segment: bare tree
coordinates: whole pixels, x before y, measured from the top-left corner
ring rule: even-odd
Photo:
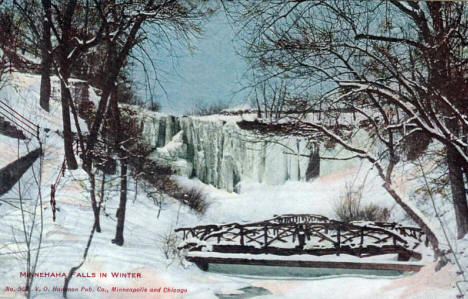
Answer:
[[[286,81],[280,81],[268,80],[262,82],[255,86],[254,90],[255,92],[255,101],[257,108],[258,112],[257,114],[261,117],[263,110],[264,118],[272,120],[274,119],[278,119],[282,116],[282,112],[285,112],[287,106],[288,96],[287,90]]]
[[[134,154],[133,148],[137,142],[136,137],[141,135],[141,129],[129,119],[121,116],[121,111],[118,105],[119,99],[118,95],[114,92],[119,75],[131,52],[145,37],[147,33],[143,26],[148,26],[157,32],[171,31],[185,38],[199,31],[198,24],[206,14],[204,9],[183,1],[167,1],[146,1],[136,2],[128,7],[122,6],[117,9],[109,9],[109,13],[116,22],[108,23],[109,16],[104,14],[104,7],[100,11],[101,21],[106,24],[105,34],[115,34],[110,38],[105,40],[106,59],[102,68],[103,78],[102,84],[99,86],[102,91],[101,97],[86,145],[85,154],[85,169],[89,168],[94,147],[97,141],[103,119],[104,113],[107,109],[111,125],[118,134],[110,134],[117,137],[113,141],[115,145],[114,149],[120,157],[121,169],[121,191],[120,204],[117,213],[117,222],[116,236],[113,242],[120,246],[124,243],[123,233],[127,195],[127,159]]]
[[[101,12],[100,19],[107,24],[107,28],[108,34],[113,34],[112,38],[106,40],[106,50],[107,56],[102,68],[102,72],[105,76],[101,86],[99,86],[102,92],[96,115],[104,115],[107,109],[108,103],[111,99],[111,94],[115,87],[119,73],[129,57],[132,50],[143,40],[148,37],[148,31],[143,27],[147,27],[164,37],[169,31],[185,40],[200,31],[198,24],[207,14],[202,5],[194,5],[190,2],[170,0],[160,0],[158,1],[135,1],[132,5],[122,6],[117,10],[109,10],[109,17]],[[95,144],[103,119],[102,117],[97,117],[93,123],[87,143],[86,153],[91,153]],[[117,20],[116,22],[108,23],[108,18]],[[101,9],[99,10],[104,12],[107,10]]]
[[[89,127],[89,136],[84,136],[81,131],[73,104],[71,106],[78,134],[78,139],[82,154],[83,168],[89,175],[93,174],[99,154],[99,144],[103,142],[110,145],[112,152],[118,155],[121,168],[120,201],[117,213],[117,221],[116,236],[113,242],[121,246],[124,242],[123,234],[127,199],[127,174],[128,164],[134,153],[135,141],[140,135],[134,133],[133,129],[141,130],[137,123],[135,126],[126,124],[127,118],[122,116],[122,112],[115,91],[119,76],[128,61],[133,50],[145,40],[151,32],[163,37],[170,43],[169,32],[186,40],[200,32],[199,23],[208,14],[201,3],[193,3],[189,1],[163,0],[124,1],[120,3],[108,0],[96,1],[92,4],[95,14],[95,22],[99,24],[99,37],[103,58],[100,65],[99,73],[93,76],[102,79],[97,87],[101,90],[100,98],[97,108],[88,119]],[[92,206],[94,211],[95,219],[91,233],[80,264],[69,271],[75,271],[81,267],[86,259],[90,245],[99,222],[99,207],[92,195]],[[76,48],[72,47],[66,51],[68,55],[74,57]],[[64,297],[66,297],[66,288],[70,282],[70,278],[65,280]],[[109,128],[103,128],[103,124],[110,127],[113,134],[106,134]],[[65,84],[66,91],[70,94],[69,85]],[[92,44],[98,39],[91,38]],[[58,57],[64,58],[65,54]],[[67,82],[62,78],[62,82]]]
[[[78,17],[79,12],[78,0],[72,0],[65,3],[59,3],[55,5],[55,18],[50,20],[50,24],[56,40],[57,44],[54,48],[54,63],[60,78],[61,88],[62,118],[63,123],[65,155],[67,160],[68,169],[77,169],[78,165],[73,150],[73,143],[74,139],[72,133],[70,115],[70,107],[73,111],[73,104],[71,94],[69,87],[69,79],[71,75],[72,66],[78,57],[94,46],[101,40],[103,28],[102,23],[97,31],[90,35],[87,20],[83,20]],[[92,9],[88,6],[84,6],[86,15]]]
[[[75,0],[65,2],[61,1],[43,0],[39,3],[35,0],[18,1],[12,0],[15,6],[24,18],[29,28],[25,36],[31,36],[31,45],[37,45],[40,50],[41,62],[40,70],[41,74],[41,80],[40,103],[42,108],[49,111],[50,85],[50,77],[51,67],[54,66],[56,72],[60,79],[63,127],[65,153],[68,169],[76,169],[78,165],[73,150],[73,138],[70,116],[70,111],[72,100],[69,90],[69,80],[75,63],[78,58],[100,42],[102,37],[102,24],[87,21],[92,19],[94,8],[89,5],[90,1],[81,1]],[[40,55],[34,52],[30,54]]]
[[[13,4],[29,30],[26,31],[22,38],[29,44],[29,50],[30,54],[36,55],[41,57],[40,73],[41,75],[40,100],[39,98],[40,105],[44,110],[49,111],[49,105],[51,90],[51,83],[50,78],[51,74],[52,60],[51,28],[50,23],[52,11],[52,4],[51,0],[41,0],[40,2],[35,0],[27,0],[21,1],[13,0]],[[39,47],[40,53],[35,52]]]
[[[301,110],[288,116],[290,122],[277,129],[292,131],[315,138],[321,135],[334,141],[353,153],[355,157],[366,159],[374,165],[384,182],[384,187],[395,200],[427,234],[436,252],[438,247],[437,237],[422,213],[410,204],[395,188],[393,179],[394,169],[408,150],[407,145],[418,139],[423,145],[418,154],[422,154],[432,140],[447,148],[447,164],[453,169],[449,170],[455,212],[457,216],[458,236],[463,237],[468,230],[468,219],[465,183],[468,162],[466,134],[468,130],[466,99],[468,80],[465,75],[468,64],[466,51],[468,23],[466,3],[460,2],[366,1],[333,1],[296,1],[242,2],[241,6],[226,4],[232,15],[244,21],[246,48],[246,54],[256,72],[262,74],[253,85],[257,85],[274,78],[288,80],[290,85],[297,86],[295,93],[308,95],[306,103]],[[366,129],[376,140],[376,147],[369,149],[354,145],[350,141],[359,129]],[[326,118],[319,121],[310,117],[317,110],[325,113]],[[351,111],[357,115],[358,121],[349,121],[345,111]]]
[[[25,47],[25,42],[22,36],[24,33],[22,29],[24,23],[22,19],[17,17],[16,13],[11,6],[6,3],[0,2],[0,88],[5,80],[5,74],[14,70],[23,69],[29,62],[19,53],[21,49]]]

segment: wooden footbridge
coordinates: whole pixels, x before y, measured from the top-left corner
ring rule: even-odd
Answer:
[[[423,242],[424,234],[420,228],[405,226],[395,223],[371,222],[366,221],[348,223],[332,220],[320,215],[302,214],[289,214],[275,217],[265,221],[243,224],[235,223],[179,228],[174,231],[182,235],[183,242],[178,246],[179,250],[187,250],[186,260],[194,262],[202,269],[207,270],[210,263],[308,267],[412,271],[417,271],[424,265],[420,263],[409,262],[410,258],[414,260],[421,260],[421,254],[416,250],[423,246],[427,246],[427,240]],[[398,261],[385,263],[381,262],[366,262],[366,258],[385,254],[396,254]],[[350,262],[345,259],[337,258],[341,255],[359,257]],[[326,257],[337,256],[332,259]]]

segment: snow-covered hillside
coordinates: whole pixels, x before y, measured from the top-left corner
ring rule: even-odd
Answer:
[[[143,187],[130,178],[123,247],[111,244],[116,224],[115,213],[119,203],[118,175],[108,177],[109,184],[101,220],[102,232],[94,235],[86,261],[72,280],[69,287],[78,290],[69,292],[69,298],[322,298],[454,298],[457,294],[453,283],[458,279],[453,266],[449,265],[435,273],[430,254],[424,257],[428,265],[419,273],[409,276],[383,277],[359,274],[334,275],[323,277],[277,277],[267,268],[264,276],[203,272],[194,265],[181,260],[168,244],[172,244],[174,228],[202,224],[253,221],[271,218],[274,214],[295,213],[312,213],[334,218],[334,207],[346,184],[360,185],[364,182],[363,203],[373,202],[391,209],[395,219],[404,220],[404,215],[381,186],[381,182],[368,163],[353,162],[310,182],[299,181],[309,159],[285,154],[279,146],[266,156],[256,154],[264,145],[251,149],[254,143],[244,142],[237,134],[238,129],[222,120],[213,121],[198,119],[180,118],[169,133],[168,117],[158,116],[155,127],[160,128],[164,118],[165,134],[146,131],[152,143],[170,155],[182,149],[182,136],[177,134],[181,129],[188,133],[186,138],[193,138],[193,161],[194,173],[201,178],[173,177],[183,186],[196,187],[206,194],[209,205],[206,214],[199,216],[178,201],[166,196],[160,214],[158,205],[143,192]],[[93,223],[93,214],[90,204],[86,174],[81,170],[67,171],[56,192],[57,220],[53,221],[49,204],[50,186],[56,179],[63,161],[63,142],[61,136],[60,104],[52,100],[50,113],[42,111],[38,106],[39,76],[14,74],[8,86],[0,91],[0,97],[41,127],[41,138],[44,147],[43,172],[40,184],[35,183],[41,161],[37,161],[16,186],[0,199],[0,298],[23,298],[22,292],[10,291],[24,285],[25,278],[19,275],[26,270],[24,232],[19,197],[23,197],[26,224],[31,223],[33,212],[37,213],[36,224],[31,243],[34,250],[39,241],[41,207],[35,205],[41,190],[43,208],[42,243],[36,273],[49,273],[48,277],[35,277],[33,298],[60,298],[64,278],[49,275],[64,273],[80,263]],[[20,156],[37,145],[34,140],[24,142],[0,135],[0,168],[8,164]],[[213,187],[234,188],[234,180],[230,185],[227,172],[234,166],[239,168],[240,176],[246,178],[236,194]],[[141,274],[123,278],[113,278],[111,272]],[[290,146],[305,150],[305,143],[291,139]],[[146,288],[161,288],[159,293],[139,292]],[[248,163],[265,160],[264,169]],[[101,277],[98,273],[107,273],[108,277]]]

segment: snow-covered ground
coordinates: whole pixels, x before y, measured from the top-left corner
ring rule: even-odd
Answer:
[[[254,298],[455,298],[457,293],[454,284],[457,279],[454,266],[448,265],[438,272],[434,271],[435,264],[430,262],[417,274],[392,277],[359,274],[331,275],[320,277],[295,277],[257,276],[223,273],[205,272],[169,253],[170,259],[166,258],[165,242],[175,227],[269,219],[275,214],[296,213],[312,213],[334,218],[334,205],[347,184],[362,184],[365,179],[363,203],[372,202],[392,209],[394,220],[405,221],[404,215],[382,188],[381,183],[367,163],[322,177],[312,182],[290,182],[276,186],[253,183],[241,184],[240,193],[230,193],[185,177],[174,177],[182,185],[201,188],[210,204],[205,215],[199,216],[174,199],[166,198],[159,217],[159,207],[139,189],[135,195],[135,182],[130,178],[125,227],[125,244],[121,247],[112,244],[116,222],[115,214],[119,200],[118,188],[108,187],[104,212],[101,216],[102,233],[95,233],[86,261],[72,280],[68,288],[78,288],[68,293],[70,298]],[[63,161],[63,141],[55,131],[61,128],[60,104],[52,101],[50,114],[43,111],[38,106],[38,77],[17,74],[16,80],[0,92],[0,96],[16,109],[40,125],[51,130],[42,134],[45,153],[41,192],[44,204],[42,246],[36,271],[50,277],[35,277],[33,298],[61,298],[61,292],[53,288],[62,288],[64,279],[61,275],[80,263],[92,226],[93,215],[87,190],[86,176],[82,170],[67,171],[56,192],[57,218],[53,223],[49,205],[50,185],[55,181]],[[25,271],[24,237],[18,198],[22,193],[26,210],[32,211],[37,195],[37,186],[31,169],[12,190],[3,196],[0,202],[0,298],[21,298],[23,293],[11,291],[24,285],[25,278],[19,275]],[[0,168],[16,159],[18,142],[0,134]],[[125,278],[111,277],[113,273],[137,273]],[[19,142],[20,156],[27,151],[25,142]],[[33,238],[33,248],[37,241],[38,225]],[[118,186],[115,176],[106,178],[114,184]],[[29,148],[34,149],[34,141],[29,141]],[[402,183],[402,191],[409,187]],[[33,167],[38,170],[39,161]],[[26,218],[30,224],[30,213]],[[103,272],[108,277],[100,277]]]

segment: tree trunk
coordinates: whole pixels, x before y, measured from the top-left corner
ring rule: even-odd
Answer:
[[[96,230],[96,232],[100,233],[101,232],[100,221],[100,210],[97,204],[96,197],[96,190],[95,185],[96,187],[95,180],[95,175],[91,173],[88,173],[90,179],[91,189],[90,193],[91,197],[91,202],[94,215],[94,219]]]
[[[68,83],[69,85],[70,70],[72,62],[69,57],[71,52],[72,19],[75,12],[76,4],[77,0],[71,0],[66,3],[65,14],[61,26],[62,34],[59,55],[59,70],[61,78],[61,91],[62,113],[64,136],[64,140],[65,156],[67,163],[69,169],[77,169],[78,165],[73,150],[73,137],[71,129],[70,110],[71,96],[70,92],[67,92]]]
[[[42,58],[41,65],[41,75],[40,98],[40,105],[45,111],[50,111],[49,104],[51,92],[50,73],[52,62],[52,58],[51,53],[52,49],[51,40],[51,26],[49,22],[49,19],[51,15],[51,0],[42,0],[42,4],[44,13],[43,21],[42,22],[43,28],[41,44],[41,54]]]
[[[125,215],[126,211],[127,193],[127,163],[126,159],[121,159],[121,177],[120,196],[120,200],[119,207],[116,214],[117,220],[116,233],[115,237],[112,241],[112,243],[122,246],[124,242],[123,232],[124,230]]]
[[[64,144],[65,156],[67,163],[69,169],[77,169],[78,165],[74,154],[73,147],[73,135],[71,130],[70,109],[70,93],[66,92],[66,86],[63,80],[67,80],[68,83],[68,78],[64,78],[61,81],[61,92],[62,112],[63,126],[64,140]]]
[[[461,239],[465,236],[468,231],[468,208],[466,192],[464,181],[463,165],[459,158],[459,153],[453,147],[447,146],[447,156],[448,172],[451,189],[452,193],[452,197],[455,213],[457,225],[457,238]]]
[[[400,206],[410,217],[425,233],[428,241],[431,245],[437,257],[441,256],[441,252],[439,248],[439,241],[435,233],[428,225],[420,216],[416,211],[403,200],[390,183],[385,182],[383,186],[387,191],[394,199]]]

